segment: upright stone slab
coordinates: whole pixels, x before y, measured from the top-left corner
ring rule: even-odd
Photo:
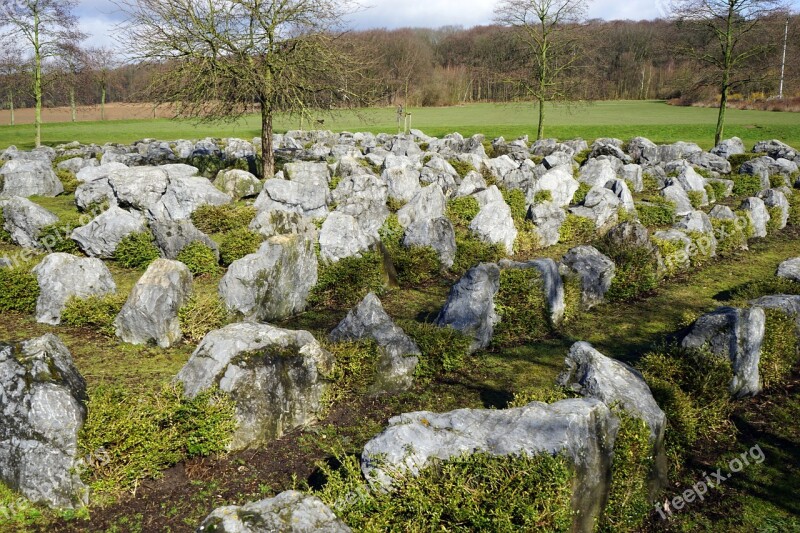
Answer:
[[[495,263],[482,263],[467,271],[464,275],[450,290],[447,301],[436,319],[436,324],[441,327],[452,327],[473,338],[471,349],[473,351],[487,347],[491,343],[494,327],[499,320],[495,309],[494,298],[499,289],[500,269]]]
[[[615,266],[612,260],[591,246],[583,245],[571,249],[563,256],[559,270],[563,276],[577,276],[581,284],[581,305],[587,310],[605,301],[605,295],[610,288],[615,274]]]
[[[208,333],[175,379],[183,383],[185,394],[191,398],[215,385],[230,395],[235,404],[237,426],[230,447],[234,450],[256,447],[281,436],[287,431],[316,421],[324,409],[323,400],[335,362],[333,356],[321,347],[309,332],[285,330],[267,324],[247,323],[236,323]]]
[[[370,292],[356,307],[349,311],[347,315],[330,334],[330,338],[335,341],[355,340],[368,338],[374,340],[378,345],[382,354],[378,369],[378,374],[375,386],[375,390],[401,390],[410,388],[413,384],[414,372],[419,361],[417,356],[421,355],[419,347],[403,330],[396,325],[384,310],[380,301],[374,293]]]
[[[86,386],[83,378],[74,366],[70,352],[55,335],[48,335],[16,345],[0,344],[0,479],[8,486],[33,502],[59,508],[72,508],[86,505],[88,501],[88,489],[79,477],[78,435],[86,419]]]
[[[192,293],[193,277],[187,266],[177,261],[165,259],[157,259],[148,268],[132,290],[121,311],[114,322],[117,336],[126,342],[134,344],[146,344],[152,342],[163,348],[168,348],[182,339],[182,333],[178,316],[179,310],[188,300]]]

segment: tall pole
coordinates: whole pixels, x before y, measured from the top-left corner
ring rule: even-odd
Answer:
[[[778,98],[781,99],[783,98],[783,93],[784,77],[787,47],[788,33],[789,17],[787,16],[786,24],[785,29],[784,43],[781,70],[781,75],[779,87],[779,93]]]

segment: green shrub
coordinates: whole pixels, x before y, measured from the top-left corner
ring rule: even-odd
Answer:
[[[746,306],[748,301],[768,295],[779,294],[796,295],[800,295],[800,282],[795,281],[785,278],[774,276],[764,278],[756,279],[735,287],[730,294],[730,300],[737,305],[741,305]]]
[[[158,391],[132,391],[120,386],[101,386],[89,391],[88,416],[79,438],[80,455],[89,457],[87,467],[82,476],[96,494],[114,496],[135,488],[142,479],[159,477],[166,468],[191,457],[211,455],[225,451],[235,428],[234,403],[225,393],[212,389],[202,392],[191,400],[184,397],[180,386],[166,385]]]
[[[791,186],[787,177],[782,174],[774,174],[770,176],[770,188],[778,188],[786,186]]]
[[[483,146],[487,157],[490,158],[494,158],[495,156],[495,151],[493,146],[489,140],[485,140],[481,142]]]
[[[534,402],[542,402],[547,404],[551,404],[565,399],[577,397],[576,393],[557,385],[552,385],[548,387],[540,387],[524,389],[513,394],[513,398],[508,406],[509,408],[522,407]]]
[[[574,157],[575,160],[578,165],[581,166],[585,163],[592,151],[591,149],[586,149],[576,154]]]
[[[746,153],[742,154],[735,154],[729,156],[728,160],[731,165],[732,173],[737,174],[740,172],[741,165],[747,161],[766,155],[765,153]]]
[[[621,422],[614,444],[614,455],[612,465],[612,477],[608,501],[599,521],[599,530],[609,532],[638,531],[650,512],[651,507],[648,495],[648,481],[654,463],[652,446],[649,441],[650,431],[645,422],[628,414],[620,408],[614,408],[615,413]]]
[[[661,239],[653,237],[651,240],[658,249],[664,261],[666,277],[671,277],[689,266],[689,258],[685,250],[684,244],[679,241]]]
[[[462,369],[469,354],[472,340],[461,332],[451,327],[441,327],[428,323],[422,323],[411,320],[398,320],[398,325],[416,342],[422,354],[419,359],[415,372],[416,379],[427,382],[444,373]]]
[[[57,252],[75,254],[80,254],[80,249],[77,243],[71,239],[71,235],[76,226],[76,223],[68,222],[64,223],[60,222],[43,227],[40,231],[38,242],[50,253]]]
[[[762,189],[760,177],[741,174],[732,174],[729,179],[734,181],[733,195],[740,197],[751,197],[756,196]]]
[[[794,192],[792,195],[788,196],[788,199],[790,206],[789,218],[788,219],[787,224],[795,227],[800,226],[800,192]]]
[[[695,443],[701,439],[712,439],[721,441],[730,436],[732,425],[730,418],[733,406],[729,392],[729,387],[733,374],[730,362],[705,350],[683,350],[675,345],[646,355],[637,364],[652,392],[655,399],[667,416],[666,446],[668,455],[676,472],[680,470],[684,458],[694,450]]]
[[[81,183],[81,182],[77,180],[75,175],[72,171],[64,169],[56,169],[56,174],[58,178],[61,182],[64,190],[64,194],[73,194]]]
[[[382,255],[376,251],[362,252],[361,257],[348,257],[335,262],[320,261],[317,283],[310,293],[308,301],[311,307],[330,309],[348,309],[356,305],[371,291],[380,296],[384,291],[384,272]]]
[[[181,330],[185,339],[191,342],[198,343],[211,331],[222,328],[228,320],[228,310],[217,293],[206,294],[194,293],[178,312]]]
[[[228,232],[234,230],[246,228],[256,215],[256,210],[252,206],[228,204],[218,206],[206,205],[201,206],[191,214],[191,219],[195,226],[201,231],[208,234]]]
[[[85,298],[72,297],[68,299],[61,316],[62,323],[73,326],[90,328],[104,335],[111,337],[115,336],[116,329],[114,325],[114,320],[121,310],[127,298],[123,295],[117,294],[110,294],[101,296],[96,295]]]
[[[708,262],[711,258],[712,244],[711,235],[697,231],[685,231],[686,234],[692,242],[690,249],[690,256],[691,266],[698,267]]]
[[[674,203],[663,198],[659,197],[653,197],[648,199],[647,203],[640,202],[636,204],[636,208],[639,220],[641,224],[649,228],[670,226],[674,223],[676,214],[676,207]]]
[[[235,261],[247,255],[255,253],[264,241],[264,237],[260,234],[252,231],[246,228],[240,228],[229,231],[224,237],[219,245],[220,261],[224,266],[228,266]]]
[[[387,201],[387,207],[391,213],[397,213],[401,208],[407,204],[406,200],[402,200],[394,198],[389,198]]]
[[[16,311],[22,313],[34,313],[36,309],[36,304],[40,291],[37,279],[35,275],[31,273],[29,269],[21,266],[0,268],[0,311]]]
[[[656,250],[645,246],[636,246],[625,244],[619,245],[606,238],[600,241],[597,248],[615,263],[615,274],[606,297],[611,301],[624,301],[651,291],[656,288],[660,280],[659,263]]]
[[[176,259],[185,264],[195,276],[205,274],[214,275],[219,271],[217,260],[213,250],[203,243],[198,241],[194,241],[181,250]]]
[[[474,197],[469,196],[465,197],[455,198],[448,201],[446,209],[446,216],[452,222],[454,226],[468,227],[470,223],[475,217],[479,213],[480,209],[478,202]]]
[[[703,191],[688,191],[687,193],[691,206],[695,209],[699,209],[703,205],[703,201],[704,197]]]
[[[355,395],[366,394],[375,381],[381,355],[377,345],[372,339],[346,342],[323,342],[323,347],[332,354],[336,362],[332,375],[326,377],[333,382],[326,393],[324,402],[329,406]]]
[[[439,531],[570,531],[573,519],[571,503],[574,469],[564,456],[551,456],[545,453],[530,457],[523,455],[492,456],[479,454],[455,458],[426,467],[418,476],[396,476],[392,492],[370,492],[366,487],[357,457],[343,454],[336,458],[340,468],[335,470],[326,462],[317,463],[327,482],[318,496],[335,510],[336,514],[355,531],[402,531],[416,532]]]
[[[160,251],[154,243],[152,235],[148,232],[137,232],[128,235],[121,240],[114,253],[114,258],[122,267],[134,269],[144,269],[151,263],[160,257]]]
[[[407,247],[403,245],[404,228],[400,225],[395,214],[391,214],[378,233],[395,269],[398,284],[402,287],[411,287],[432,281],[438,277],[442,269],[438,253],[430,246],[417,246]]]
[[[569,213],[566,218],[559,231],[560,242],[570,244],[586,243],[592,241],[595,235],[596,229],[594,221],[588,218]]]
[[[515,225],[518,231],[513,247],[515,255],[531,257],[532,253],[543,248],[543,243],[539,233],[534,223],[529,220],[523,220],[519,222],[515,221]]]
[[[450,270],[455,273],[462,274],[477,264],[484,262],[497,262],[507,255],[505,248],[502,244],[491,244],[483,242],[472,236],[467,232],[456,230],[456,253],[453,265]]]
[[[5,222],[2,208],[0,208],[0,243],[11,243],[11,236],[9,232],[5,228]]]
[[[460,178],[464,178],[468,173],[472,171],[476,171],[475,167],[471,163],[454,158],[449,160],[449,162],[456,171]]]
[[[769,235],[781,229],[780,227],[783,215],[783,211],[781,207],[767,207],[768,214],[771,216],[767,223],[766,228]]]
[[[221,156],[217,155],[199,155],[188,158],[186,163],[197,168],[200,175],[210,179],[214,179],[220,171],[232,169],[236,169],[248,171],[259,174],[255,164],[252,165],[248,160],[243,158],[232,160],[228,160]]]
[[[706,187],[711,189],[713,192],[713,198],[717,201],[721,200],[728,196],[727,191],[727,187],[724,181],[718,180],[713,181],[709,181]],[[708,196],[711,197],[711,195]]]
[[[718,242],[716,251],[717,255],[724,257],[739,251],[747,249],[747,242],[746,223],[741,219],[722,219],[712,218],[711,221],[715,236]]]
[[[543,283],[541,274],[535,267],[525,269],[506,269],[501,271],[500,278],[500,288],[495,297],[495,309],[500,321],[495,327],[492,343],[500,347],[520,345],[544,338],[552,331],[549,316],[549,312],[543,290]]]
[[[534,202],[537,203],[549,202],[553,200],[552,191],[545,189],[536,192],[534,196]]]
[[[527,213],[527,203],[525,195],[520,189],[502,189],[502,195],[506,203],[509,207],[511,211],[511,215],[515,222],[525,220]],[[536,193],[537,197],[541,193],[550,193],[550,191],[545,190]]]
[[[783,383],[790,374],[800,358],[800,342],[797,335],[797,325],[794,317],[785,314],[777,310],[765,309],[766,324],[759,365],[759,372],[764,388],[770,388],[776,385]]]
[[[578,188],[574,194],[571,203],[573,205],[578,205],[583,203],[588,193],[591,189],[590,185],[586,183],[580,183]]]

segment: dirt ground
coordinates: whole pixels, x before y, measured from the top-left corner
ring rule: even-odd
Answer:
[[[171,108],[164,106],[155,108],[149,103],[110,103],[105,105],[105,120],[143,119],[152,118],[171,118],[173,114]],[[46,108],[42,110],[42,119],[44,123],[71,122],[71,109],[67,107],[58,107],[56,108]],[[101,121],[100,105],[97,106],[78,106],[76,120],[81,121]],[[34,109],[30,108],[15,109],[15,124],[32,124],[34,120]],[[10,111],[3,108],[0,112],[0,125],[10,124]]]

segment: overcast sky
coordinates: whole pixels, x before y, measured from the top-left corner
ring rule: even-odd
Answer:
[[[460,26],[467,28],[478,25],[491,24],[494,6],[499,2],[491,0],[361,0],[361,3],[370,6],[350,17],[351,25],[357,29],[380,28]],[[103,45],[114,46],[115,24],[121,18],[114,3],[109,0],[88,0],[80,2],[76,14],[80,17],[83,31],[91,35],[86,44],[94,46]],[[669,4],[669,0],[595,0],[590,3],[588,18],[617,19],[652,19],[665,16],[665,6]],[[795,10],[800,9],[800,0],[791,0]]]

